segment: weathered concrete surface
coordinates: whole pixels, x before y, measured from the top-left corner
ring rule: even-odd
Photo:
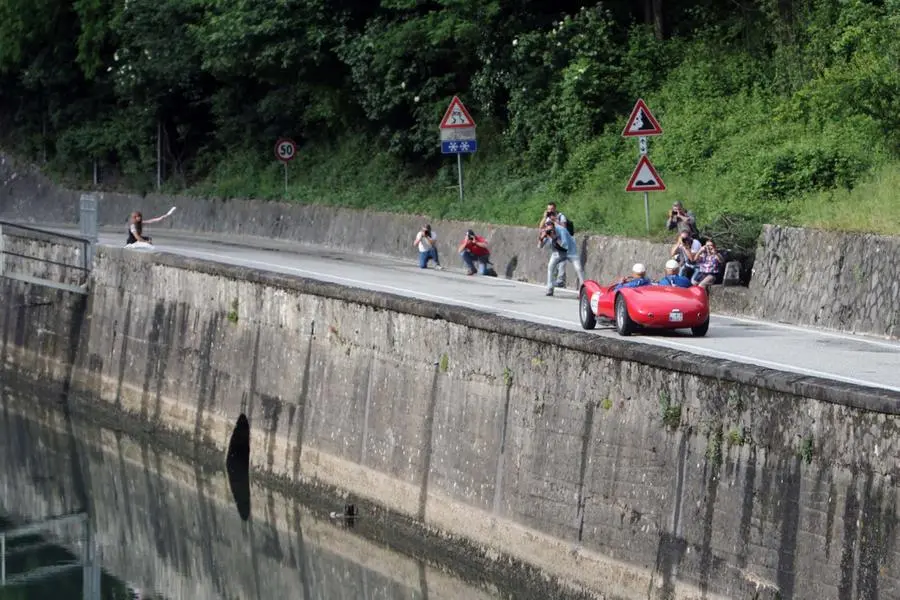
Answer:
[[[751,313],[760,317],[847,331],[883,335],[896,338],[900,335],[900,238],[883,236],[813,231],[796,228],[765,227],[757,255],[752,292]]]
[[[294,598],[331,600],[339,598],[381,598],[404,599],[430,598],[486,600],[494,596],[426,564],[391,552],[315,516],[310,510],[276,492],[252,487],[252,519],[243,522],[235,508],[226,473],[186,461],[141,441],[65,415],[56,408],[47,408],[38,394],[2,390],[0,394],[0,459],[5,467],[0,478],[0,510],[25,522],[39,521],[51,516],[85,510],[88,504],[103,567],[131,585],[169,598],[197,600],[227,598],[257,599]]]
[[[33,231],[26,231],[6,225],[0,232],[0,246],[4,251],[4,255],[0,256],[3,266],[3,272],[7,275],[21,275],[38,278],[52,282],[76,286],[84,285],[89,280],[89,273],[85,270],[84,257],[85,245],[80,241]]]
[[[104,248],[99,256],[91,302],[81,328],[43,322],[42,317],[8,311],[4,331],[23,329],[25,344],[4,344],[3,353],[20,370],[64,379],[65,363],[41,349],[66,347],[65,343],[34,344],[33,328],[42,326],[44,339],[66,332],[79,339],[72,382],[147,423],[225,448],[235,417],[244,411],[253,423],[253,463],[264,472],[336,486],[426,523],[432,529],[470,541],[484,557],[500,553],[538,566],[569,584],[632,598],[816,598],[895,597],[898,593],[897,518],[898,396],[742,365],[492,317],[472,311],[166,255],[155,256]]]

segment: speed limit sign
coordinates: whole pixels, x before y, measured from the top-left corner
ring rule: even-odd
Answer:
[[[296,151],[296,145],[294,141],[286,138],[282,138],[277,141],[275,147],[275,154],[277,159],[285,163],[289,162],[295,157]]]

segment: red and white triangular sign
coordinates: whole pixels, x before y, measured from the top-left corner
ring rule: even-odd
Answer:
[[[440,124],[440,129],[472,128],[476,126],[474,121],[469,113],[458,97],[454,96]]]
[[[632,192],[665,191],[666,189],[665,185],[646,155],[640,157],[640,159],[632,174],[625,191]]]
[[[621,136],[625,137],[654,136],[663,134],[662,129],[658,122],[652,114],[646,104],[642,99],[638,99]]]

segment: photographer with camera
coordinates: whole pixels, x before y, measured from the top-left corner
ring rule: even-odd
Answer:
[[[692,212],[685,210],[681,201],[677,201],[673,205],[668,214],[667,229],[671,230],[676,229],[680,232],[688,231],[694,238],[700,237],[696,225],[695,218]]]
[[[706,289],[715,282],[718,274],[724,265],[724,260],[722,256],[718,251],[716,246],[712,240],[707,240],[702,249],[698,252],[696,257],[697,267],[691,279],[692,283]]]
[[[570,234],[574,234],[574,228],[566,216],[557,210],[557,206],[554,202],[550,202],[542,216],[538,226],[542,230],[542,235],[545,228],[551,225],[562,225]],[[556,287],[565,287],[566,283],[566,261],[562,261],[558,265],[555,284]]]
[[[458,248],[458,251],[467,269],[467,275],[473,275],[477,272],[483,275],[487,275],[490,268],[490,251],[486,240],[482,236],[477,236],[473,230],[469,229],[465,237]],[[476,271],[475,263],[479,263]]]
[[[442,270],[443,268],[440,263],[436,246],[436,236],[432,230],[430,224],[426,224],[418,233],[414,241],[413,246],[417,247],[419,252],[419,267],[423,269],[427,268],[429,260],[433,260],[437,269]]]
[[[671,257],[680,264],[679,275],[689,277],[696,268],[697,253],[701,250],[702,244],[687,231],[682,231],[678,236],[675,244],[671,250]]]
[[[580,284],[584,283],[584,275],[576,240],[563,225],[556,224],[549,224],[542,228],[539,238],[539,248],[549,245],[552,249],[547,272],[547,285],[546,296],[553,296],[555,286],[554,276],[559,266],[563,268],[566,262],[571,262],[576,272]]]

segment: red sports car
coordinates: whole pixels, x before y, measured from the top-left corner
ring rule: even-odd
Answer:
[[[690,328],[694,336],[703,336],[708,332],[710,316],[708,292],[698,285],[688,288],[660,285],[647,285],[636,287],[624,287],[614,291],[616,284],[603,287],[593,280],[586,280],[580,290],[579,309],[581,325],[585,329],[594,329],[598,318],[615,322],[619,335],[627,336],[639,329],[675,329]]]

